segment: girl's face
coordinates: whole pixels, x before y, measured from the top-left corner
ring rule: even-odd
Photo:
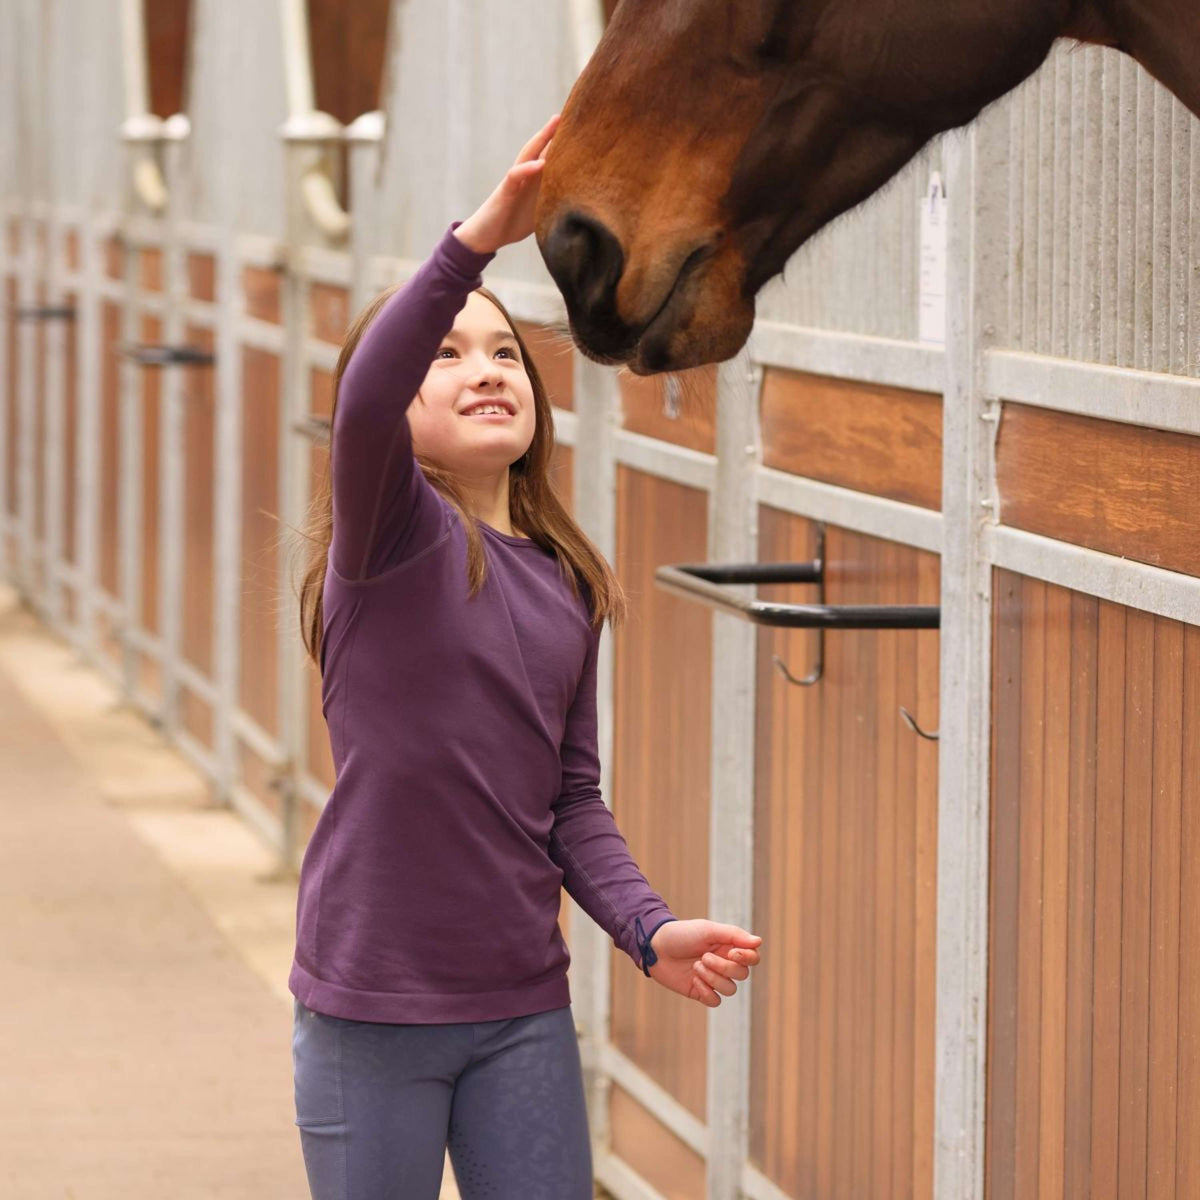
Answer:
[[[481,294],[471,293],[434,357],[418,395],[407,411],[415,450],[442,467],[468,478],[501,473],[524,454],[533,440],[536,418],[532,386],[518,345],[501,312]],[[500,414],[488,415],[481,411],[487,404],[500,407]]]

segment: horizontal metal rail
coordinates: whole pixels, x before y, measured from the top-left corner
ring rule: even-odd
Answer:
[[[786,628],[853,629],[935,629],[940,627],[940,607],[933,606],[784,604],[730,595],[724,588],[736,583],[821,583],[823,576],[823,563],[818,561],[806,563],[759,564],[685,564],[660,566],[655,573],[656,583],[665,590],[761,625]]]

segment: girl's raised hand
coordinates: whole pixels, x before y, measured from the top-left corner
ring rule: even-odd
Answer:
[[[534,211],[547,150],[561,116],[556,113],[522,149],[515,162],[492,193],[475,212],[456,229],[455,234],[469,248],[480,253],[492,253],[505,245],[521,241],[533,232]]]

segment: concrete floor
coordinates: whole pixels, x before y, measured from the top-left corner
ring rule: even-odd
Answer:
[[[211,807],[202,777],[137,714],[120,706],[110,685],[18,605],[13,591],[0,585],[0,973],[4,985],[0,1007],[0,1194],[8,1200],[251,1200],[300,1200],[308,1194],[294,1114],[290,1050],[292,1002],[286,985],[294,938],[295,881],[276,877],[272,855],[231,811]],[[448,1158],[443,1200],[458,1199]]]

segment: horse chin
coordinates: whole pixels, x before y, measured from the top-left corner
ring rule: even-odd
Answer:
[[[673,294],[669,302],[641,335],[627,364],[634,374],[647,375],[684,370],[730,359],[739,352],[750,336],[755,316],[754,300],[746,294],[743,286],[744,264],[737,255],[723,254],[712,260],[705,271],[694,274]]]

